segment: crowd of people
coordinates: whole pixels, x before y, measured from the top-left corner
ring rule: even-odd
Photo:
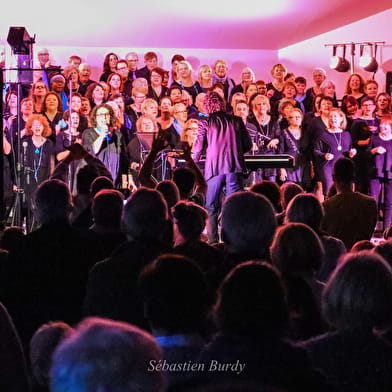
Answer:
[[[137,53],[130,52],[124,60],[110,52],[105,58],[99,82],[90,79],[92,69],[77,56],[72,56],[62,72],[50,64],[48,50],[38,52],[42,71],[25,97],[19,97],[11,84],[5,97],[3,153],[6,203],[10,211],[15,187],[24,188],[24,205],[28,234],[20,227],[6,227],[0,239],[0,346],[0,383],[2,390],[43,392],[104,391],[285,391],[391,391],[392,263],[392,160],[392,112],[390,95],[379,91],[375,80],[364,81],[358,73],[349,76],[344,97],[337,99],[334,84],[320,67],[314,69],[312,83],[292,74],[280,63],[271,68],[271,82],[256,81],[253,69],[245,68],[237,85],[229,76],[226,60],[199,67],[197,77],[190,63],[181,55],[173,55],[171,72],[160,68],[154,51],[144,54],[145,67],[139,69]],[[294,167],[269,167],[247,172],[245,155],[284,154],[294,156]],[[371,241],[378,220],[382,218],[385,241],[377,246]]]

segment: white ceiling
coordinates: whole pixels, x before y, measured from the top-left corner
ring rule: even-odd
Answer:
[[[54,45],[64,46],[158,48],[254,49],[279,49],[391,8],[392,0],[376,0],[370,1],[350,0],[246,0],[242,2],[238,0],[186,0],[135,0],[131,1],[119,0],[72,0],[57,2],[53,0],[22,1],[12,0],[3,5],[0,17],[0,40],[5,42],[10,26],[25,26],[31,35],[37,34],[37,44],[50,47]]]

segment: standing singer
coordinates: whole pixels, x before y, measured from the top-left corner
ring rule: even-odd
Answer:
[[[116,185],[118,184],[120,171],[120,155],[123,147],[121,133],[118,129],[114,129],[115,121],[113,109],[108,105],[102,104],[96,106],[93,110],[91,116],[91,121],[92,127],[85,130],[82,135],[83,145],[88,152],[102,161],[109,171]]]

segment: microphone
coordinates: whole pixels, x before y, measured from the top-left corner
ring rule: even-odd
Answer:
[[[28,143],[27,141],[23,141],[22,145],[23,147],[23,160],[24,170],[26,177],[26,184],[29,185],[30,181],[30,172],[27,166],[27,151]]]

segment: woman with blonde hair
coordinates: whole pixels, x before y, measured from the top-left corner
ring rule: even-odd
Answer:
[[[198,76],[198,80],[204,92],[206,92],[210,90],[212,86],[212,82],[213,70],[211,66],[207,65],[202,65],[199,67]]]
[[[184,60],[179,62],[177,68],[177,72],[178,82],[175,82],[171,85],[179,85],[183,89],[189,92],[192,96],[193,100],[195,100],[196,96],[203,91],[202,87],[201,87],[199,82],[194,80],[193,75],[193,69],[191,65],[188,61]]]
[[[241,82],[234,87],[231,93],[233,95],[234,93],[241,92],[245,92],[246,87],[250,84],[255,82],[256,80],[254,72],[250,67],[245,67],[241,72],[240,78]]]
[[[187,142],[191,147],[192,148],[197,137],[198,131],[198,125],[199,121],[196,119],[190,119],[185,123],[185,127],[182,129],[180,137],[181,141]]]
[[[356,149],[352,148],[352,139],[349,132],[345,131],[347,123],[347,121],[343,111],[337,108],[333,108],[329,111],[328,126],[325,131],[321,133],[316,143],[314,153],[319,158],[317,162],[320,166],[320,172],[322,175],[321,181],[323,186],[323,192],[325,196],[333,182],[332,175],[334,165],[337,160],[346,156],[353,157],[356,155]]]

